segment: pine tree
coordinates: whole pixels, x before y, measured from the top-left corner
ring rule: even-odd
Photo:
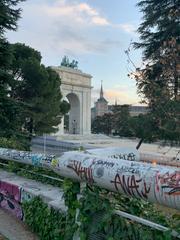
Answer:
[[[124,104],[126,105],[114,105],[113,112],[113,125],[115,132],[115,134],[120,136],[129,137],[132,135],[129,123],[130,119],[130,115],[129,108],[131,106]]]
[[[11,68],[15,81],[11,94],[12,98],[21,102],[24,107],[20,117],[23,119],[24,126],[24,130],[28,131],[30,138],[33,133],[36,134],[51,133],[57,131],[57,125],[61,122],[61,118],[64,113],[68,110],[68,105],[64,102],[62,102],[62,96],[60,90],[60,86],[61,82],[58,74],[54,70],[49,67],[45,67],[41,62],[41,54],[34,49],[23,44],[18,43],[16,44],[12,44],[13,55],[13,59]]]
[[[30,139],[33,133],[38,134],[54,132],[57,130],[57,125],[60,123],[62,115],[69,109],[69,105],[65,102],[60,101],[62,97],[60,91],[60,80],[58,74],[50,68],[47,68],[41,64],[41,54],[35,50],[22,44],[11,44],[5,39],[4,35],[7,30],[17,30],[17,21],[20,16],[21,10],[17,8],[18,3],[24,0],[1,0],[0,3],[0,137],[10,138],[14,138],[22,143],[24,140],[27,144],[27,135]]]
[[[144,67],[141,69],[137,69],[136,79],[139,93],[144,95],[145,102],[149,104],[153,116],[154,122],[159,129],[159,138],[180,140],[180,57],[179,53],[180,47],[180,0],[143,0],[138,3],[138,6],[143,14],[143,20],[138,29],[140,36],[140,42],[134,44],[135,48],[143,48],[143,53]]]
[[[106,113],[102,116],[96,116],[94,120],[92,122],[91,128],[93,133],[102,133],[108,135],[110,135],[112,131],[113,127],[113,123],[112,125],[113,119],[113,115],[110,113]]]
[[[22,0],[1,0],[0,3],[0,137],[12,137],[15,133],[19,131],[21,125],[20,120],[18,117],[18,114],[20,110],[20,106],[18,102],[14,100],[10,97],[10,93],[13,83],[13,78],[10,69],[12,58],[12,53],[10,45],[6,39],[5,40],[4,33],[8,30],[17,30],[17,21],[20,16],[20,9],[17,9],[17,4]]]

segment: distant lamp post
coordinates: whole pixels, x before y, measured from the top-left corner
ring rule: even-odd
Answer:
[[[45,155],[46,153],[46,142],[47,138],[46,134],[43,134],[43,138],[44,142],[43,151]]]

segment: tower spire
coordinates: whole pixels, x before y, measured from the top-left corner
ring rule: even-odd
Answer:
[[[117,98],[115,98],[115,106],[117,106]]]
[[[101,79],[101,87],[100,94],[100,98],[103,98],[103,88],[102,83],[103,81]]]

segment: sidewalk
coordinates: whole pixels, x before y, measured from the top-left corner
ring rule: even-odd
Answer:
[[[0,234],[0,240],[5,240],[7,239]]]
[[[0,208],[0,240],[38,240],[37,236],[31,232],[22,220],[24,216],[23,212],[22,203],[31,199],[36,196],[40,196],[43,201],[55,209],[62,211],[66,211],[67,209],[64,203],[63,190],[57,187],[32,180],[22,177],[18,176],[13,173],[0,170],[0,191],[1,195]],[[11,196],[11,198],[8,197]]]
[[[0,208],[0,240],[7,240],[5,239],[7,238],[9,240],[38,240],[38,237],[30,231],[24,223],[11,215],[5,211]],[[3,236],[7,237],[6,238],[5,238]]]

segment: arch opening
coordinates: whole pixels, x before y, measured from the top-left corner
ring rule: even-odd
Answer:
[[[70,105],[70,110],[68,114],[66,115],[65,120],[66,132],[68,132],[70,134],[80,134],[80,102],[78,96],[74,93],[70,93],[66,95],[66,97]]]

